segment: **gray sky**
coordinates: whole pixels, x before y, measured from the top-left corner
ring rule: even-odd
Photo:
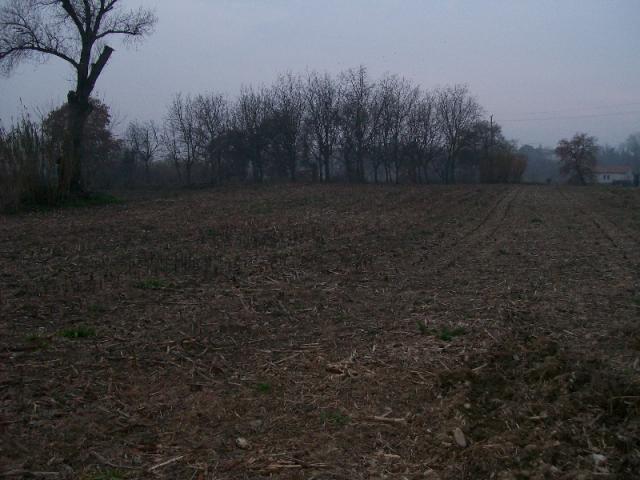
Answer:
[[[400,74],[427,88],[465,82],[488,112],[493,113],[508,137],[523,143],[553,145],[561,138],[582,130],[597,136],[602,143],[619,144],[632,132],[640,131],[640,0],[137,0],[126,0],[131,5],[142,3],[156,9],[159,19],[156,33],[139,47],[128,48],[115,41],[116,52],[98,84],[96,95],[108,103],[119,122],[162,118],[167,104],[175,92],[198,93],[212,91],[234,95],[242,84],[270,83],[280,72],[315,70],[334,72],[364,64],[375,77],[387,72]],[[0,117],[7,126],[23,105],[31,111],[61,104],[71,85],[72,71],[63,63],[54,59],[43,65],[25,64],[8,79],[0,77]]]

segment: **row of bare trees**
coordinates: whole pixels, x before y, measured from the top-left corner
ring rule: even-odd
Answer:
[[[179,94],[173,98],[163,124],[133,122],[126,132],[126,146],[148,177],[155,161],[161,160],[172,165],[178,180],[186,184],[205,181],[215,184],[231,180],[262,182],[266,180],[286,179],[294,181],[300,178],[316,181],[380,182],[451,183],[458,181],[518,181],[527,165],[502,135],[500,127],[483,119],[483,109],[465,86],[457,85],[428,91],[397,75],[387,75],[376,81],[372,80],[364,67],[348,70],[335,77],[325,73],[311,73],[305,76],[289,74],[281,76],[271,87],[244,87],[234,100],[218,94],[187,96]]]
[[[171,165],[178,181],[189,185],[204,179],[211,183],[251,179],[256,182],[281,179],[295,180],[301,176],[318,181],[346,180],[352,182],[427,182],[435,180],[451,184],[459,180],[517,181],[523,163],[492,124],[488,148],[477,148],[482,128],[482,108],[463,85],[427,91],[398,76],[388,75],[374,82],[361,66],[335,76],[313,73],[306,76],[284,75],[271,87],[244,88],[236,99],[230,100],[220,95],[176,96],[169,107],[165,120],[159,125],[149,122],[131,124],[127,131],[125,149],[104,134],[101,142],[121,156],[117,171],[137,178],[141,168],[148,183],[153,172]],[[122,0],[10,0],[0,0],[0,72],[8,74],[23,61],[56,58],[67,63],[74,73],[75,88],[67,94],[61,140],[52,143],[56,166],[51,174],[57,183],[56,197],[85,196],[88,177],[95,172],[91,157],[90,118],[96,115],[91,95],[114,50],[107,42],[117,37],[140,41],[152,32],[157,20],[153,11],[145,8],[126,10]],[[101,167],[114,164],[101,150]],[[11,165],[16,164],[4,154],[0,161]]]

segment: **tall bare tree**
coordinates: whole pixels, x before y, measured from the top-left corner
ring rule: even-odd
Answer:
[[[308,128],[311,133],[311,146],[319,167],[320,178],[325,181],[330,181],[332,176],[332,162],[340,131],[340,105],[342,92],[339,84],[327,73],[323,75],[313,73],[308,77],[307,87]]]
[[[192,185],[192,175],[193,167],[199,158],[197,131],[196,104],[193,98],[189,96],[184,97],[180,94],[177,94],[170,105],[166,120],[166,127],[173,133],[164,138],[170,142],[165,144],[165,148],[168,148],[179,157],[179,163],[183,165],[185,172],[187,185]]]
[[[180,150],[177,131],[171,126],[169,122],[165,120],[160,137],[161,144],[167,161],[172,164],[176,172],[178,182],[182,183],[182,163],[181,148]]]
[[[276,154],[283,157],[285,167],[290,180],[296,181],[300,151],[302,147],[303,125],[305,110],[304,86],[300,77],[290,74],[279,77],[271,92],[273,99],[272,117],[273,125],[277,130],[274,135],[273,144]]]
[[[464,146],[469,134],[475,123],[480,117],[482,109],[478,103],[469,93],[468,87],[461,85],[439,89],[436,94],[436,105],[439,123],[442,130],[446,151],[446,160],[443,172],[443,182],[448,183],[455,183],[458,156]]]
[[[122,0],[0,0],[0,68],[7,76],[22,61],[30,59],[44,59],[55,57],[69,63],[76,73],[76,88],[68,93],[69,115],[67,129],[68,139],[60,174],[60,194],[64,196],[71,192],[78,193],[83,192],[82,173],[82,164],[85,128],[91,109],[90,97],[98,79],[115,49],[105,43],[111,36],[122,35],[131,39],[140,38],[150,34],[156,22],[156,17],[152,11],[142,8],[128,12],[121,8]]]
[[[195,97],[196,134],[198,146],[201,151],[201,155],[205,158],[209,169],[211,184],[218,183],[222,180],[223,158],[225,146],[225,134],[229,127],[229,105],[227,100],[224,96],[217,94],[208,94]]]
[[[425,92],[417,103],[416,107],[412,111],[409,117],[408,122],[409,137],[408,142],[415,142],[410,151],[415,156],[413,161],[411,162],[412,168],[410,175],[417,183],[429,182],[429,171],[435,158],[442,151],[442,135],[437,117],[435,97],[431,92]]]
[[[402,145],[407,128],[408,119],[420,96],[419,89],[406,80],[395,75],[390,75],[382,79],[380,87],[384,100],[382,129],[384,133],[384,162],[387,182],[393,181],[399,182],[403,160],[402,151]]]
[[[372,142],[379,127],[382,114],[381,103],[375,101],[375,93],[376,84],[369,79],[367,70],[363,65],[356,69],[350,69],[340,75],[343,92],[343,99],[341,109],[342,143],[342,152],[346,177],[350,181],[362,182],[366,181],[365,159],[371,152]]]
[[[257,183],[261,183],[265,180],[266,160],[265,155],[269,140],[266,134],[266,130],[267,122],[272,111],[272,99],[265,87],[258,90],[251,88],[242,88],[235,110],[235,118],[236,128],[239,128],[244,134],[246,147],[249,154],[250,161],[253,178]]]

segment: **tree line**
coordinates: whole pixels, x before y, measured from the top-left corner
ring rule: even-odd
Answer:
[[[140,40],[152,33],[157,20],[152,9],[125,10],[123,0],[54,0],[48,1],[0,0],[0,73],[9,74],[23,61],[55,58],[67,63],[74,73],[75,88],[67,93],[67,103],[38,124],[25,118],[7,132],[0,130],[0,185],[14,197],[49,197],[61,199],[86,195],[88,186],[118,182],[133,185],[142,177],[147,184],[160,175],[166,183],[191,185],[204,182],[215,184],[232,181],[255,182],[307,179],[313,181],[448,183],[459,181],[518,182],[527,162],[502,135],[500,127],[483,119],[483,110],[464,85],[425,90],[394,74],[373,81],[364,67],[348,70],[335,77],[328,74],[284,75],[271,87],[245,87],[233,101],[217,93],[193,96],[175,95],[163,122],[133,122],[120,142],[111,132],[108,107],[92,98],[93,89],[115,50],[107,43],[118,37]]]
[[[154,164],[172,165],[176,181],[189,185],[197,181],[218,184],[230,181],[295,181],[300,179],[319,182],[343,181],[356,183],[373,182],[398,183],[515,182],[521,180],[527,161],[503,135],[500,126],[483,118],[483,109],[465,86],[459,85],[426,90],[397,75],[387,75],[377,80],[371,79],[365,67],[347,70],[336,76],[314,72],[304,76],[291,74],[281,75],[272,86],[244,87],[234,100],[220,94],[176,95],[169,105],[163,122],[131,122],[124,136],[124,147],[130,160],[149,177]]]
[[[372,80],[364,66],[335,75],[314,72],[306,75],[283,74],[272,86],[244,87],[234,99],[219,94],[175,95],[162,121],[131,122],[122,138],[113,135],[109,107],[91,97],[97,81],[115,50],[106,43],[118,37],[141,40],[152,32],[157,20],[152,9],[126,10],[124,0],[0,0],[0,73],[9,74],[23,61],[53,58],[66,62],[75,74],[75,88],[67,93],[67,103],[38,122],[25,118],[6,131],[0,127],[0,203],[18,202],[25,197],[37,202],[87,195],[87,189],[118,186],[220,184],[230,182],[292,181],[401,183],[520,182],[527,167],[527,154],[539,158],[537,171],[551,181],[555,161],[546,153],[531,147],[518,149],[503,136],[501,127],[486,117],[483,109],[464,84],[427,90],[395,74]],[[553,153],[560,158],[572,158],[571,141],[561,142]],[[585,135],[574,140],[593,144],[585,163],[595,163],[595,141]],[[639,165],[636,140],[633,158]],[[560,173],[570,176],[564,167]]]
[[[332,76],[327,73],[282,74],[272,86],[243,87],[235,98],[213,93],[197,95],[176,94],[167,107],[163,121],[132,121],[119,138],[114,133],[109,107],[96,99],[91,99],[83,135],[82,183],[89,189],[146,186],[169,186],[280,181],[406,183],[519,182],[526,168],[526,160],[504,136],[499,125],[483,117],[483,109],[465,86],[458,85],[427,90],[399,76],[388,74],[377,80],[372,80],[364,66]],[[10,183],[36,202],[56,197],[68,142],[67,127],[74,112],[70,104],[66,103],[46,115],[38,122],[26,118],[7,131],[0,130],[0,168]]]

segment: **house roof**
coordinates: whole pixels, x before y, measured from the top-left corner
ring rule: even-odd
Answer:
[[[597,174],[626,174],[631,172],[632,168],[629,166],[605,165],[599,165],[593,168],[593,172]]]

